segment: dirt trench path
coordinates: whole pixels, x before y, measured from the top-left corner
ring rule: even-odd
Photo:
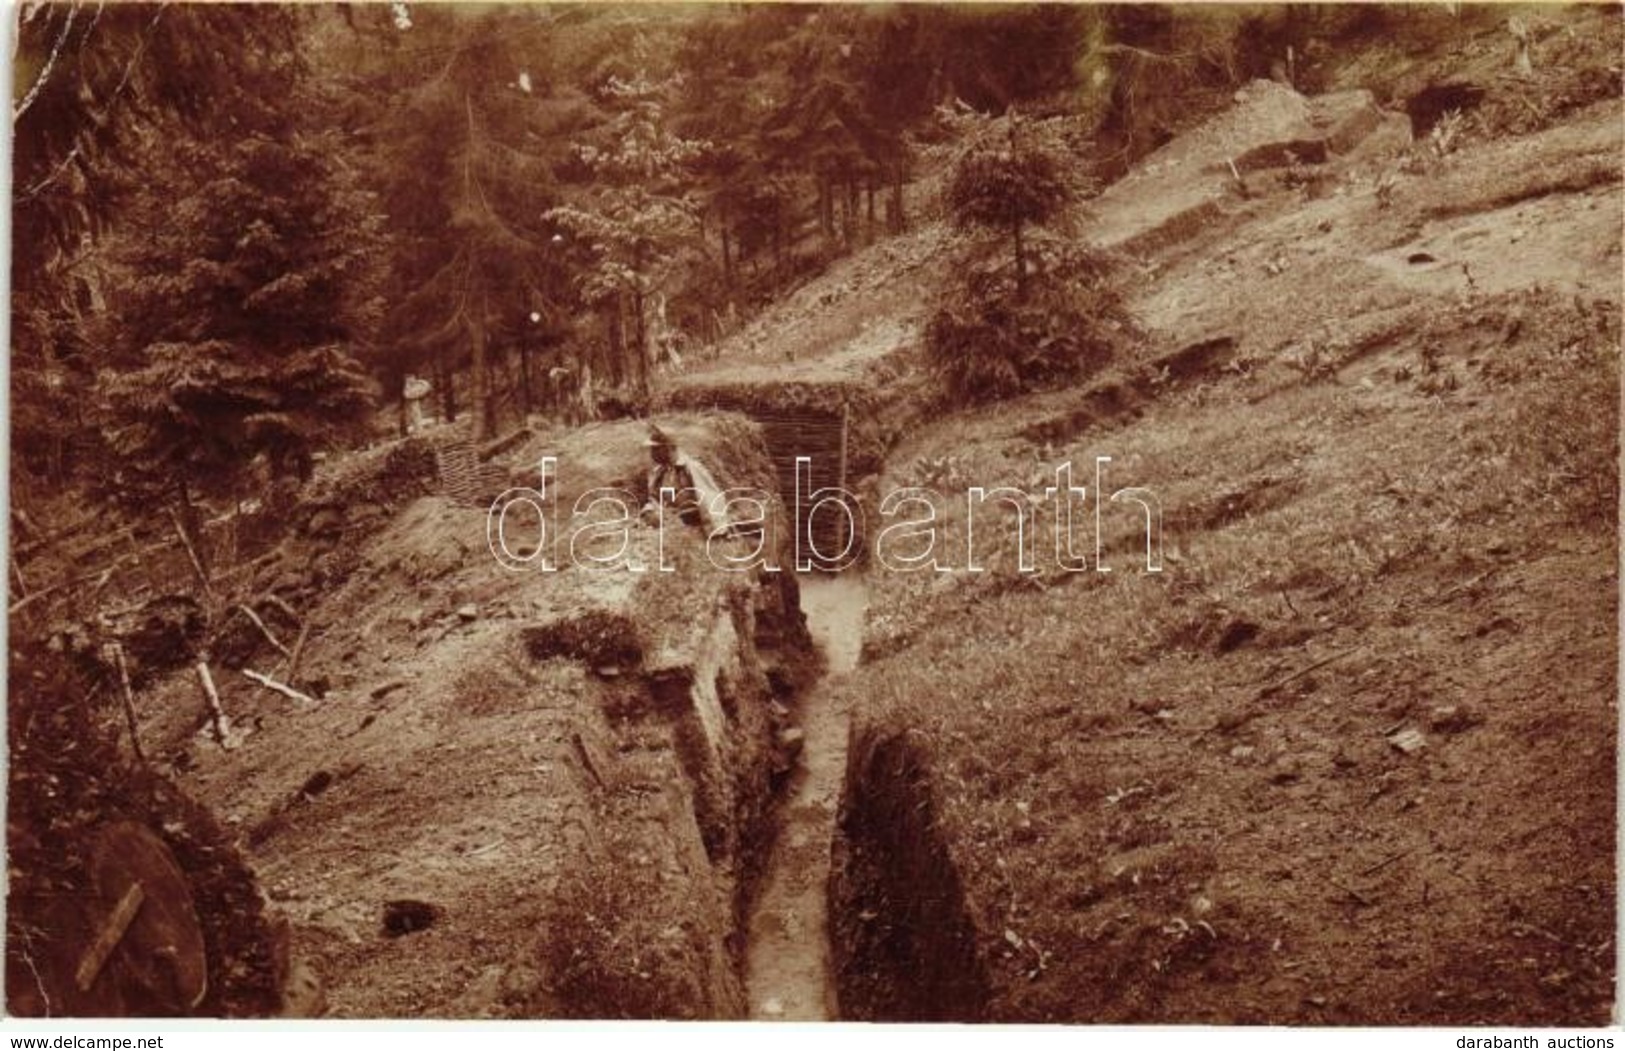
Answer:
[[[770,853],[749,921],[746,976],[751,1018],[761,1020],[817,1021],[838,1018],[829,951],[826,896],[834,825],[846,760],[848,712],[836,702],[831,683],[856,667],[860,655],[867,599],[866,586],[859,575],[832,577],[807,575],[801,579],[801,599],[811,633],[828,658],[828,675],[804,699],[800,713],[804,741],[801,759],[784,804],[778,836]]]

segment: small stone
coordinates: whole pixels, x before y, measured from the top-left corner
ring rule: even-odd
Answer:
[[[465,622],[470,622],[476,620],[479,614],[477,605],[472,604],[468,604],[460,607],[457,611],[457,616]]]
[[[1464,732],[1480,724],[1483,720],[1481,715],[1467,705],[1458,704],[1436,707],[1431,710],[1429,717],[1429,726],[1436,733],[1454,734]]]
[[[1301,777],[1301,764],[1296,757],[1284,756],[1276,761],[1270,775],[1270,781],[1277,785],[1284,785],[1297,782]]]
[[[331,536],[342,532],[345,523],[344,518],[338,511],[330,508],[325,508],[316,512],[309,521],[307,529],[310,534],[316,536]]]
[[[780,747],[792,753],[797,753],[803,748],[805,737],[804,731],[798,728],[792,727],[780,731],[777,736],[777,740]]]
[[[1424,735],[1414,728],[1409,727],[1388,735],[1387,740],[1390,745],[1401,752],[1408,755],[1417,753],[1426,746],[1426,740]]]
[[[1251,757],[1255,750],[1253,746],[1247,745],[1237,745],[1230,750],[1229,755],[1233,758],[1238,759],[1245,759]]]
[[[782,1002],[778,997],[773,997],[763,1002],[762,1011],[764,1015],[772,1017],[781,1017],[784,1013],[784,1008]]]

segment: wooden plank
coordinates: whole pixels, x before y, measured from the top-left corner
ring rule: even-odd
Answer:
[[[135,881],[127,889],[103,924],[95,938],[81,959],[76,972],[75,981],[80,992],[87,992],[100,974],[108,958],[127,932],[145,900],[145,893],[141,883]]]

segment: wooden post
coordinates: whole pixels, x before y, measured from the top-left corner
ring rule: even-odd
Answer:
[[[842,399],[838,472],[838,488],[844,492],[846,487],[849,413],[849,401]],[[857,542],[857,537],[846,537],[848,548]]]
[[[137,719],[133,703],[133,693],[122,644],[114,642],[109,646],[119,674],[122,691],[121,697],[134,754],[142,766],[147,764],[139,739]]]
[[[849,413],[849,404],[843,400],[841,414],[841,424],[839,450],[838,477],[838,488],[844,489],[846,480]]]
[[[224,748],[230,748],[229,737],[230,730],[229,721],[222,708],[219,695],[215,687],[206,659],[200,658],[196,666],[199,679],[203,689],[216,740]]]

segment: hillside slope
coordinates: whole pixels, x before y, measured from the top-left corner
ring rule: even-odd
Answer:
[[[867,663],[843,684],[855,714],[831,902],[846,1017],[1148,1022],[1406,1024],[1599,1024],[1611,1017],[1614,969],[1618,412],[1621,293],[1621,115],[1616,91],[1526,135],[1488,129],[1449,151],[1388,134],[1386,117],[1318,164],[1283,155],[1244,173],[1245,194],[1220,159],[1303,134],[1271,124],[1268,109],[1295,106],[1285,89],[1257,84],[1229,115],[1168,147],[1098,201],[1095,235],[1130,255],[1134,306],[1150,334],[1142,352],[1083,387],[940,419],[895,449],[881,489],[927,484],[943,492],[941,574],[871,570]],[[1094,464],[1108,455],[1103,489],[1149,488],[1162,509],[1159,572],[1147,572],[1145,517],[1136,504],[1106,503],[1098,564],[1091,529],[1078,532],[1085,572],[1059,569],[1046,519],[1037,526],[1037,573],[1017,572],[1012,512],[991,502],[974,521],[979,572],[967,572],[967,487],[1009,485],[1039,494],[1067,461],[1096,501]]]

